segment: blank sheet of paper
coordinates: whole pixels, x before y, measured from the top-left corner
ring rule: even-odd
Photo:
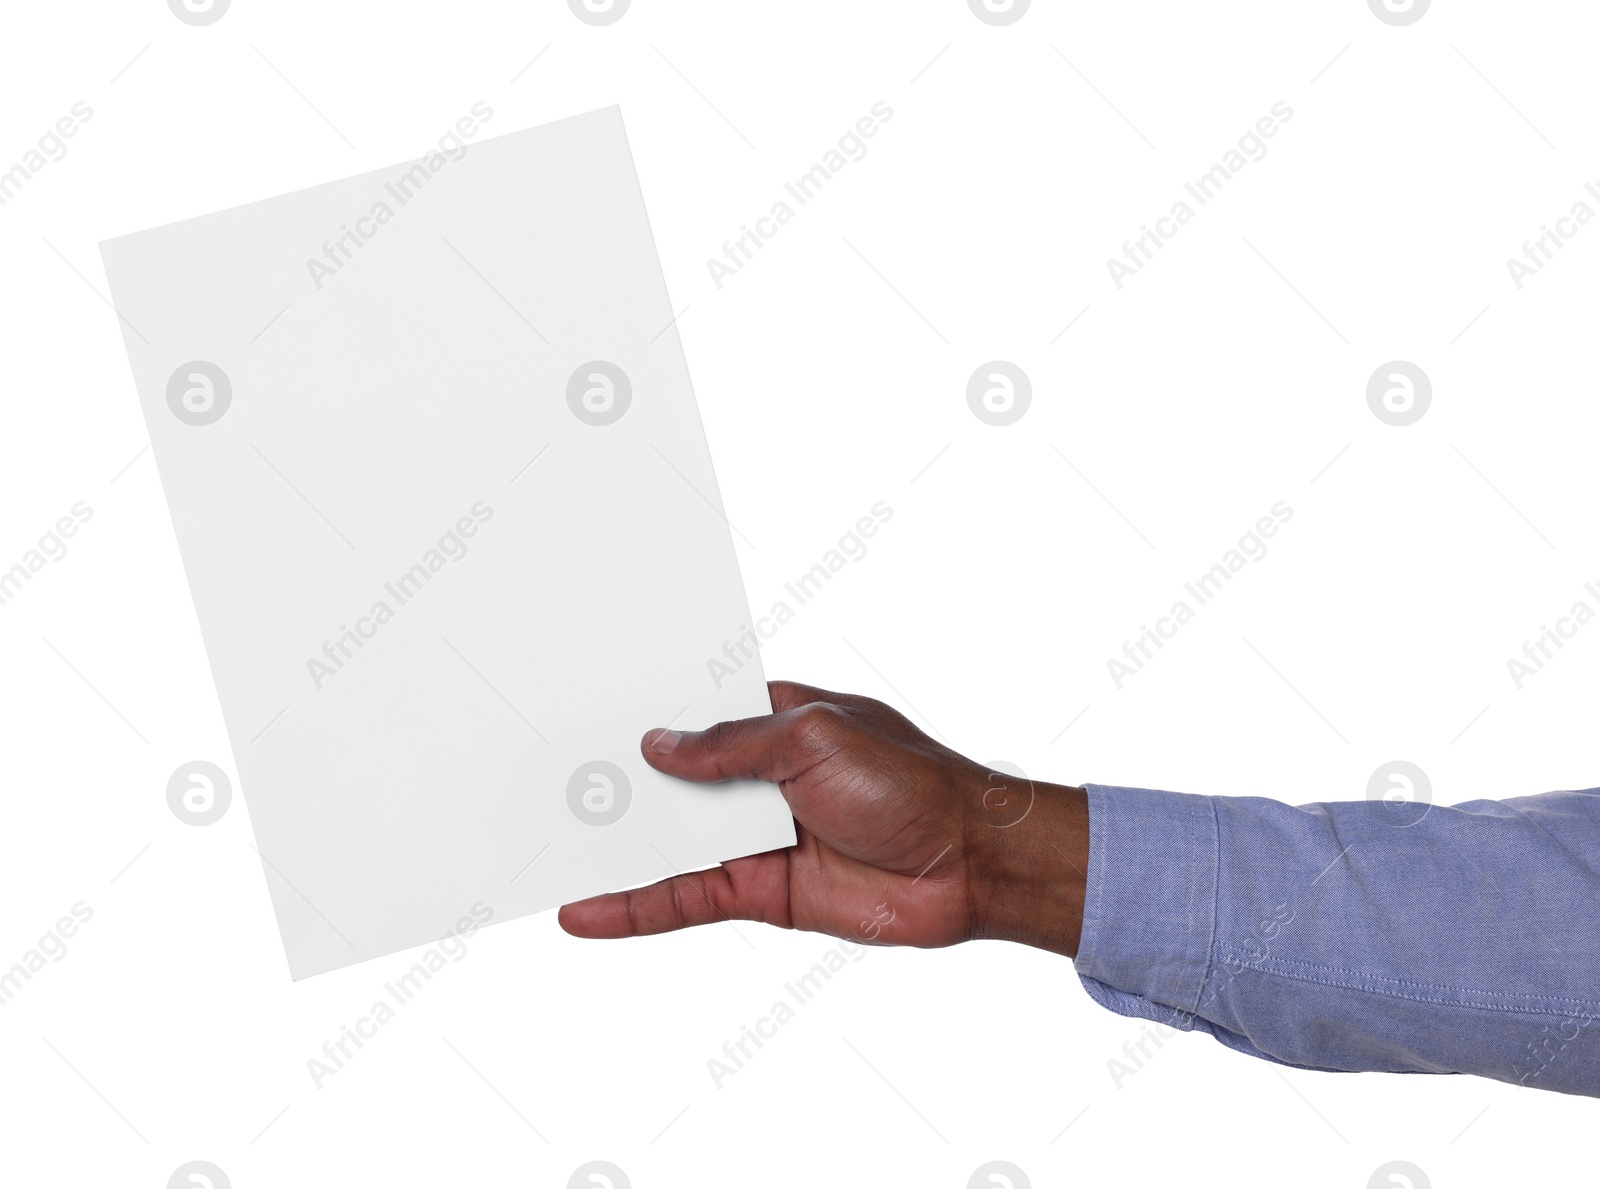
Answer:
[[[292,975],[298,978],[440,939],[466,917],[500,921],[795,841],[791,816],[772,785],[694,786],[656,774],[639,756],[639,736],[653,725],[695,726],[770,712],[760,660],[723,654],[752,621],[620,114],[613,107],[294,193],[104,242],[104,259]]]

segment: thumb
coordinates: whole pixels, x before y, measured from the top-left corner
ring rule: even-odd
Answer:
[[[844,710],[819,701],[766,716],[720,722],[702,731],[651,730],[642,738],[641,751],[648,764],[665,773],[696,782],[716,782],[740,779],[756,779],[779,783],[793,778],[838,748]]]

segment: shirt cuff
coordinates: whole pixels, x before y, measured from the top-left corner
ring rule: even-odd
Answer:
[[[1090,847],[1082,936],[1074,966],[1088,994],[1104,1007],[1127,1016],[1149,1019],[1187,1030],[1193,1027],[1210,966],[1215,927],[1219,849],[1216,815],[1210,797],[1161,791],[1088,784]]]

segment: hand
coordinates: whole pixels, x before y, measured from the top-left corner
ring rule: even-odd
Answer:
[[[641,742],[645,760],[664,773],[704,783],[749,778],[776,782],[796,819],[797,844],[789,848],[727,861],[712,870],[682,874],[641,889],[598,896],[562,907],[558,921],[576,937],[611,938],[656,933],[723,920],[751,920],[876,943],[937,947],[977,938],[1002,938],[1074,955],[1079,941],[1088,855],[1088,801],[1083,789],[1048,785],[989,771],[927,737],[899,712],[870,698],[834,693],[786,682],[770,682],[773,715],[719,723],[699,732],[650,731]]]

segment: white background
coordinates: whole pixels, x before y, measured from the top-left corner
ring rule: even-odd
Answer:
[[[69,548],[0,609],[6,827],[0,835],[0,966],[16,961],[79,900],[94,917],[0,1012],[5,1182],[160,1187],[185,1160],[211,1159],[239,1186],[474,1183],[560,1186],[586,1160],[614,1161],[636,1185],[963,1184],[982,1161],[1012,1160],[1037,1184],[1282,1182],[1359,1189],[1385,1160],[1412,1160],[1436,1186],[1579,1183],[1590,1102],[1478,1080],[1286,1071],[1184,1035],[1118,1086],[1106,1067],[1140,1026],[1091,1005],[1065,959],[992,943],[930,953],[875,950],[850,965],[720,1089],[705,1066],[832,945],[747,924],[612,944],[568,940],[549,914],[488,929],[320,1090],[305,1066],[406,968],[401,956],[290,984],[242,803],[204,830],[177,822],[164,801],[167,776],[196,757],[233,765],[95,247],[100,239],[417,157],[479,99],[500,133],[620,101],[697,387],[752,604],[764,609],[880,499],[895,515],[869,548],[765,647],[767,673],[885,697],[975,759],[1011,761],[1037,777],[1315,800],[1361,797],[1375,768],[1399,757],[1425,769],[1441,802],[1590,785],[1600,626],[1590,626],[1519,690],[1505,662],[1600,580],[1591,530],[1595,225],[1518,290],[1504,263],[1600,180],[1590,118],[1596,19],[1589,5],[1442,2],[1409,28],[1385,25],[1359,0],[1313,6],[1043,3],[1006,28],[982,24],[963,3],[635,4],[618,24],[594,29],[551,0],[444,5],[238,1],[218,24],[192,29],[157,2],[8,5],[0,48],[0,171],[81,100],[95,116],[0,212],[6,406],[0,446],[0,569],[14,564],[78,500],[94,511]],[[1280,499],[1295,511],[1270,548],[1120,690],[1105,664]],[[717,289],[705,264],[881,99],[894,119],[742,272]],[[1281,99],[1295,111],[1268,148],[1120,290],[1105,265]],[[967,409],[967,377],[988,359],[1013,360],[1034,384],[1027,415],[996,429]],[[1366,405],[1367,377],[1395,358],[1427,371],[1434,403],[1413,426],[1387,426]],[[690,575],[640,574],[640,599]]]

